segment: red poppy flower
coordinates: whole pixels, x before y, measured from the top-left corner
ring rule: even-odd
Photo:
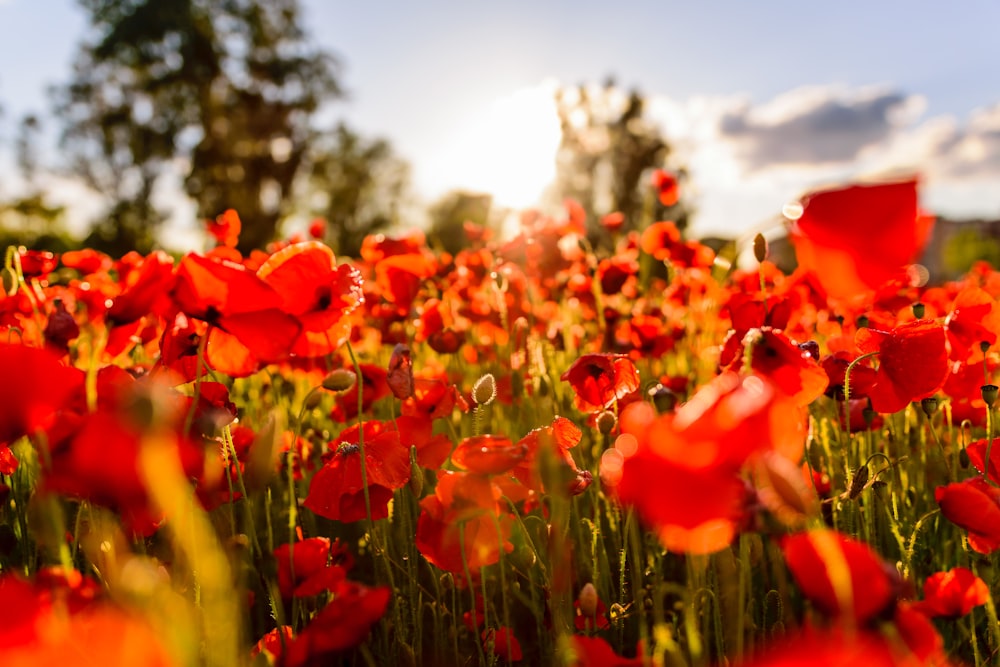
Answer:
[[[790,237],[795,247],[799,266],[813,272],[828,296],[835,298],[851,298],[875,289],[903,272],[906,266],[919,257],[929,237],[934,217],[919,215],[917,207],[917,180],[869,185],[856,185],[811,193],[802,199],[803,211],[791,230]]]
[[[981,473],[985,473],[991,479],[998,484],[1000,484],[1000,438],[994,438],[992,447],[989,448],[990,458],[988,471],[986,471],[986,455],[988,447],[988,441],[984,438],[971,443],[965,448],[973,467]]]
[[[468,411],[468,403],[454,384],[450,384],[444,379],[436,379],[419,377],[414,380],[414,394],[403,402],[401,410],[403,415],[424,416],[433,419],[450,417],[456,406],[463,411]]]
[[[296,318],[283,311],[284,303],[279,293],[257,276],[241,265],[190,254],[184,257],[178,266],[173,294],[176,305],[181,311],[210,325],[205,357],[210,367],[231,375],[245,375],[246,366],[256,366],[256,362],[271,363],[287,358],[302,328]]]
[[[666,207],[670,207],[676,204],[679,199],[679,188],[677,179],[675,175],[662,169],[657,169],[652,172],[651,182],[661,204]]]
[[[852,631],[839,626],[820,630],[808,627],[803,631],[780,639],[772,645],[766,647],[752,659],[743,663],[743,667],[839,667],[858,664],[867,667],[948,667],[949,663],[944,654],[941,638],[927,619],[919,614],[898,613],[891,637],[871,630]]]
[[[980,477],[976,477],[960,482],[938,487],[935,491],[935,499],[941,509],[942,514],[953,523],[968,531],[969,546],[978,553],[990,554],[1000,548],[1000,489]]]
[[[336,566],[343,571],[349,569],[353,564],[353,559],[346,546],[336,540],[331,547],[329,538],[317,537],[298,541],[294,545],[284,544],[274,549],[274,555],[277,565],[277,572],[279,589],[284,599],[290,599],[293,595],[300,596],[313,594],[313,581],[317,576],[321,577],[328,568]]]
[[[470,571],[476,572],[484,566],[499,562],[501,542],[505,552],[513,551],[513,546],[509,541],[512,519],[498,503],[503,494],[489,476],[463,472],[439,471],[435,493],[423,499],[415,537],[417,548],[428,561],[442,570],[458,573],[464,572],[466,562]]]
[[[976,607],[988,603],[990,595],[988,585],[967,568],[957,567],[947,572],[937,572],[928,577],[924,585],[924,600],[915,603],[910,607],[931,617],[944,617],[955,618],[967,615]]]
[[[493,435],[480,435],[463,439],[456,447],[451,456],[452,463],[462,469],[476,474],[497,475],[508,471],[515,467],[527,456],[528,450],[527,446],[520,442],[515,444],[508,437]]]
[[[820,364],[828,378],[828,391],[834,396],[842,400],[848,367],[861,354],[853,352],[842,350],[825,357],[821,360]],[[855,365],[851,370],[849,381],[850,400],[858,399],[867,397],[877,378],[876,370],[871,366],[871,359],[866,359]]]
[[[271,255],[257,270],[257,276],[280,296],[283,310],[296,318],[301,325],[301,330],[291,346],[291,352],[297,356],[312,357],[327,355],[340,347],[350,334],[350,322],[345,318],[364,302],[361,273],[349,264],[338,265],[333,251],[320,242],[310,241],[290,245]]]
[[[385,258],[396,255],[421,253],[425,246],[426,240],[423,232],[415,228],[404,236],[398,237],[390,237],[383,234],[367,235],[363,241],[360,253],[364,260],[373,265]]]
[[[719,551],[731,543],[744,516],[749,498],[747,486],[734,471],[722,468],[691,469],[677,465],[645,448],[626,458],[619,447],[605,452],[601,462],[601,477],[623,504],[635,506],[642,521],[651,528],[666,549],[680,553],[705,554]],[[618,484],[609,484],[617,472]]]
[[[237,212],[233,209],[229,209],[212,220],[207,220],[206,224],[209,234],[215,238],[220,245],[233,248],[237,245],[242,225]]]
[[[49,251],[30,250],[22,248],[17,252],[22,274],[27,278],[43,278],[55,270],[59,262],[59,256]]]
[[[623,213],[617,211],[603,215],[600,221],[603,228],[612,233],[616,233],[620,231],[624,225],[625,221],[625,217]]]
[[[592,475],[588,470],[579,470],[570,450],[578,445],[582,437],[582,431],[571,421],[563,417],[556,416],[551,425],[534,429],[519,440],[518,445],[525,448],[526,452],[524,459],[511,470],[511,474],[527,489],[539,492],[545,491],[538,464],[541,454],[547,447],[567,470],[568,485],[567,489],[570,495],[580,495],[592,482]]]
[[[387,381],[387,370],[377,365],[363,363],[359,365],[361,372],[361,378],[357,381],[346,391],[337,394],[334,407],[331,413],[331,417],[338,422],[346,422],[358,416],[358,398],[359,384],[362,395],[362,410],[367,412],[375,402],[390,395],[391,391]]]
[[[569,382],[574,391],[576,408],[582,412],[599,412],[610,407],[617,401],[638,389],[639,385],[639,374],[633,363],[627,356],[606,354],[586,354],[579,357],[561,376],[562,381]]]
[[[154,313],[160,314],[166,311],[174,279],[174,271],[173,258],[161,251],[155,251],[144,257],[136,256],[136,263],[119,262],[118,269],[121,285],[121,293],[115,297],[107,313],[108,320],[117,325],[122,325],[137,321],[147,314]]]
[[[68,656],[85,656],[92,664],[111,665],[147,665],[151,667],[167,667],[176,664],[153,629],[140,618],[100,598],[91,581],[74,572],[72,577],[60,577],[60,582],[29,582],[11,574],[0,575],[0,650],[5,667],[53,667],[65,664]]]
[[[878,352],[879,365],[874,384],[868,392],[874,410],[884,413],[894,413],[904,408],[911,402],[932,395],[942,387],[947,377],[949,370],[945,331],[943,325],[927,320],[917,320],[897,327],[888,332],[867,328],[860,329],[856,335],[857,346],[864,353]]]
[[[781,393],[770,380],[756,375],[742,376],[727,371],[702,388],[674,413],[657,416],[653,408],[644,402],[631,405],[621,415],[621,430],[639,439],[639,451],[648,450],[651,455],[683,468],[695,469],[722,468],[731,471],[739,470],[755,452],[774,451],[796,463],[801,460],[806,436],[804,415],[791,398]]]
[[[1000,329],[1000,310],[996,306],[996,300],[982,288],[970,287],[961,291],[955,298],[952,311],[947,318],[945,324],[951,348],[951,358],[965,362],[973,354],[981,357],[980,343],[985,343],[991,346],[996,343],[997,333]]]
[[[434,264],[422,254],[406,254],[387,257],[375,264],[376,282],[385,298],[396,306],[399,313],[404,314],[409,313],[416,297],[424,281],[434,274]]]
[[[203,446],[180,434],[185,422],[185,397],[152,379],[134,380],[125,372],[115,367],[116,371],[98,378],[98,410],[86,413],[63,412],[60,419],[49,431],[50,463],[43,472],[42,488],[119,510],[132,532],[151,535],[162,516],[152,504],[141,463],[144,439],[149,437],[150,425],[136,404],[151,403],[164,434],[173,436],[176,459],[188,478],[205,480],[206,485],[217,481],[206,477],[206,456]]]
[[[491,628],[482,632],[481,637],[483,644],[485,650],[492,646],[492,653],[509,663],[515,661],[523,660],[523,655],[521,647],[511,628],[507,627],[501,627],[496,629]]]
[[[751,368],[756,374],[767,377],[784,393],[794,398],[797,404],[804,407],[823,394],[829,384],[829,378],[823,368],[811,357],[809,353],[793,342],[782,332],[766,327],[762,329],[752,329],[739,339],[734,333],[727,338],[720,357],[720,368],[737,372],[743,367],[745,346],[749,343],[752,347],[751,354]]]
[[[287,644],[281,662],[284,667],[300,667],[316,664],[328,664],[324,657],[358,646],[367,637],[373,625],[385,615],[391,596],[391,589],[387,586],[370,587],[344,579],[333,589],[330,602],[316,615],[297,637]]]
[[[895,603],[899,584],[895,571],[865,544],[832,530],[819,529],[788,536],[781,542],[786,562],[801,591],[819,609],[832,616],[848,615],[861,624],[882,613]]]
[[[365,421],[362,430],[356,425],[344,430],[337,439],[330,443],[330,454],[324,466],[313,476],[304,505],[318,515],[343,522],[352,522],[366,518],[359,438],[360,433],[364,433],[366,471],[372,518],[379,519],[388,517],[388,503],[394,491],[408,483],[411,470],[408,448],[400,443],[400,434],[392,428],[391,422]]]
[[[113,261],[110,256],[92,249],[88,248],[84,249],[64,252],[60,259],[63,266],[76,269],[82,274],[85,275],[105,272],[113,266]]]
[[[82,372],[77,369],[64,365],[49,351],[16,344],[0,343],[0,376],[6,379],[0,386],[0,448],[25,435],[30,435],[51,425],[57,417],[56,413],[71,396],[82,388],[84,377]]]
[[[308,233],[311,238],[318,240],[322,240],[325,238],[327,226],[327,221],[322,218],[316,218],[311,221],[308,228]]]

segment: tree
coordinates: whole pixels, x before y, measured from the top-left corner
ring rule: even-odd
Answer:
[[[683,228],[687,215],[682,206],[670,207],[669,212],[650,195],[648,183],[645,179],[653,169],[663,167],[670,153],[670,146],[657,127],[645,117],[646,99],[639,91],[632,91],[626,94],[610,78],[600,87],[582,85],[557,91],[556,102],[563,137],[557,155],[557,176],[549,195],[557,199],[573,198],[583,206],[591,226],[590,235],[599,239],[600,233],[597,223],[603,215],[617,211],[624,215],[627,230],[637,228],[644,214],[650,220],[664,218],[666,213]]]
[[[431,206],[429,212],[430,224],[427,235],[429,245],[446,251],[454,255],[467,246],[468,242],[464,223],[469,222],[485,227],[490,225],[492,202],[492,195],[459,191],[452,191],[445,194]]]
[[[63,144],[73,158],[73,169],[109,200],[109,214],[97,228],[95,240],[115,251],[149,248],[166,212],[154,203],[154,194],[179,172],[186,192],[196,201],[199,216],[210,219],[228,207],[237,209],[245,226],[239,247],[245,251],[272,240],[290,200],[293,185],[314,132],[311,121],[322,105],[340,96],[334,57],[310,43],[301,25],[298,0],[79,0],[89,18],[91,33],[82,43],[71,83],[56,91],[56,111],[65,124]]]
[[[408,201],[409,165],[393,153],[391,145],[384,139],[365,139],[341,123],[334,132],[317,136],[308,151],[305,160],[306,177],[302,185],[302,208],[312,216],[328,220],[326,240],[338,255],[358,257],[365,235],[387,230],[397,221],[400,208]]]

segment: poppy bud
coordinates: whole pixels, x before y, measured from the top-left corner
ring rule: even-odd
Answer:
[[[980,344],[980,349],[983,354],[984,354],[988,351],[990,347],[990,343],[986,341],[981,341]]]
[[[928,397],[921,400],[921,409],[927,417],[931,417],[937,410],[939,405],[939,400],[935,397]]]
[[[754,255],[758,263],[763,263],[767,257],[768,249],[767,242],[762,233],[758,233],[754,239],[753,249]]]
[[[813,360],[818,362],[820,359],[820,351],[819,344],[815,341],[811,340],[798,345],[799,349],[810,356]]]
[[[959,463],[962,469],[967,469],[971,462],[969,455],[966,449],[962,448],[959,453]]]
[[[617,421],[616,417],[612,412],[605,410],[598,415],[596,419],[596,425],[600,433],[607,435],[615,428]]]
[[[387,381],[393,394],[400,400],[404,400],[412,396],[414,392],[414,383],[411,353],[408,347],[400,343],[394,347],[388,366]]]
[[[355,372],[345,369],[337,369],[328,374],[322,381],[322,387],[328,390],[336,392],[346,391],[355,385],[357,378]]]
[[[862,411],[862,416],[866,424],[866,428],[870,428],[874,420],[878,413],[873,409],[869,403]]]
[[[13,296],[16,292],[18,284],[14,271],[5,267],[0,274],[0,279],[2,279],[2,287],[7,296]]]
[[[473,399],[477,405],[489,405],[496,397],[497,392],[495,379],[492,374],[488,373],[477,380],[473,387],[472,394]]]
[[[869,470],[866,464],[857,470],[852,481],[849,491],[849,498],[853,500],[860,496],[864,489],[869,479]]]
[[[659,413],[672,412],[678,403],[677,395],[669,389],[658,383],[648,390],[648,394],[652,399],[654,405]]]
[[[598,604],[598,595],[595,586],[591,583],[587,583],[582,588],[578,596],[579,608],[582,615],[588,618],[592,618],[596,617]]]
[[[997,385],[989,384],[981,386],[981,391],[982,397],[987,406],[991,408],[996,401],[1000,390]]]
[[[918,302],[913,304],[912,304],[911,308],[915,318],[920,319],[924,318],[925,310],[925,304]]]
[[[312,392],[307,395],[305,402],[305,407],[308,409],[313,409],[317,407],[320,403],[322,399],[321,394],[316,392]]]

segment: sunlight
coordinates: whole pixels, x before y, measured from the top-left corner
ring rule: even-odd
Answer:
[[[554,83],[544,83],[497,98],[490,107],[458,129],[428,170],[436,191],[456,186],[493,194],[495,205],[518,208],[536,205],[544,190],[555,178],[555,156],[561,135],[554,102]]]

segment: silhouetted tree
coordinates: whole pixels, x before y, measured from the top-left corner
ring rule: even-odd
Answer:
[[[341,123],[332,133],[317,135],[310,146],[305,159],[307,177],[302,184],[304,202],[301,208],[328,221],[326,240],[338,255],[358,257],[364,236],[386,230],[398,220],[399,210],[407,200],[409,183],[409,165],[395,154],[390,144],[384,139],[365,139]]]
[[[446,193],[429,208],[430,223],[427,233],[428,245],[455,254],[467,246],[468,241],[464,226],[467,221],[482,226],[489,226],[492,203],[492,198],[490,194],[473,193],[458,190]]]
[[[333,56],[311,44],[302,30],[298,0],[79,0],[90,21],[90,33],[80,47],[71,83],[56,91],[57,112],[65,124],[63,143],[73,159],[74,171],[109,200],[109,212],[94,234],[114,250],[148,249],[165,214],[152,198],[167,177],[180,175],[187,193],[196,201],[199,216],[210,218],[227,208],[237,208],[245,227],[240,244],[243,250],[261,246],[274,237],[313,132],[312,117],[323,104],[340,96]]]
[[[638,91],[625,93],[610,79],[599,87],[582,85],[557,91],[556,100],[562,133],[562,137],[557,157],[557,175],[549,196],[559,199],[571,198],[579,202],[587,213],[592,237],[601,237],[597,224],[601,216],[617,211],[624,215],[627,229],[638,227],[644,215],[651,220],[667,217],[684,227],[687,216],[682,206],[674,206],[668,211],[650,194],[648,177],[653,169],[663,167],[670,153],[670,146],[658,127],[645,117],[646,98]]]

